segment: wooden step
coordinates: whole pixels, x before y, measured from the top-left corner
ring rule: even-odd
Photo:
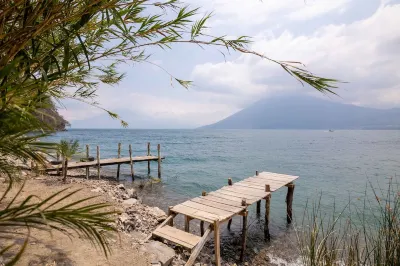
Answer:
[[[201,238],[200,236],[197,236],[167,225],[164,226],[159,228],[158,228],[153,232],[153,236],[156,236],[167,240],[182,246],[190,250],[191,250],[200,242]]]

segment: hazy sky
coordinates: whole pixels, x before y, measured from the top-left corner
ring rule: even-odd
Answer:
[[[274,59],[300,61],[306,64],[308,69],[319,75],[335,78],[349,82],[340,86],[338,92],[341,97],[340,101],[365,106],[383,108],[400,107],[400,73],[398,69],[400,60],[400,0],[262,0],[183,0],[183,2],[202,7],[203,12],[214,11],[214,15],[209,24],[211,34],[232,36],[247,35],[254,37],[251,49],[262,53]],[[194,45],[175,45],[172,50],[153,50],[151,60],[169,71],[179,78],[193,80],[196,85],[187,91],[178,85],[172,87],[169,76],[159,69],[149,64],[135,65],[123,65],[122,70],[126,72],[126,79],[116,87],[101,87],[98,91],[100,104],[106,108],[116,112],[129,123],[129,128],[191,128],[215,122],[232,114],[263,97],[271,97],[278,94],[293,93],[306,93],[318,96],[311,87],[303,87],[278,66],[252,56],[234,53],[224,58],[216,48],[209,48],[204,50]],[[71,123],[73,128],[87,128],[91,127],[108,128],[116,128],[121,127],[118,122],[110,118],[100,110],[80,103],[65,102],[66,109],[59,110]]]

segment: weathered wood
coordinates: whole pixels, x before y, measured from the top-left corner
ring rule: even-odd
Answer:
[[[182,246],[191,250],[200,242],[201,238],[201,237],[191,234],[170,226],[166,225],[164,226],[156,229],[153,233],[153,235],[160,237],[178,244]]]
[[[185,201],[187,202],[183,202],[181,205],[189,207],[202,211],[209,213],[214,214],[220,217],[221,220],[223,220],[235,214],[232,212],[227,211],[212,207],[201,204],[191,201]]]
[[[58,151],[56,155],[56,159],[59,163],[60,159],[60,154]],[[60,173],[60,169],[58,164],[57,166],[57,174],[59,177]]]
[[[190,232],[190,222],[191,218],[189,216],[185,216],[185,232]]]
[[[86,144],[86,158],[88,161],[89,157],[89,146],[90,145]],[[86,167],[86,179],[89,179],[90,171],[89,167]]]
[[[67,179],[68,163],[68,158],[65,158],[64,163],[63,179],[63,182],[66,183]]]
[[[231,206],[236,207],[241,207],[241,203],[237,201],[233,201],[228,199],[217,197],[212,195],[208,195],[205,197],[200,197],[205,199],[207,199],[206,200],[218,203],[220,203]]]
[[[239,212],[243,210],[243,207],[236,207],[229,205],[224,204],[208,200],[209,199],[205,198],[197,197],[199,198],[194,198],[189,201],[194,202],[195,202],[200,204],[216,208],[233,213],[234,214]]]
[[[121,156],[121,143],[118,143],[118,153],[117,158],[120,158]],[[120,164],[117,164],[117,180],[119,180],[120,174]]]
[[[270,200],[271,196],[269,194],[265,200],[265,221],[264,232],[264,236],[266,241],[268,240],[269,242],[270,238],[269,228],[270,204]]]
[[[220,190],[218,190],[214,192],[210,192],[209,195],[210,195],[221,198],[230,200],[232,201],[241,203],[241,199],[243,198],[236,193],[232,193],[228,191]],[[255,199],[250,197],[246,199],[250,202],[254,202],[257,200]]]
[[[157,229],[162,227],[167,224],[169,224],[172,219],[173,221],[173,218],[177,215],[175,214],[170,214],[161,224],[157,226],[155,230],[157,230]],[[153,234],[153,233],[149,234],[142,242],[144,243],[148,241],[148,240],[152,238]]]
[[[100,179],[100,166],[101,168],[100,161],[100,149],[98,145],[97,148],[97,165],[98,179]]]
[[[133,145],[129,144],[129,150],[130,166],[132,180],[134,180],[134,170],[133,166],[132,151],[132,146]]]
[[[199,242],[193,250],[188,260],[185,265],[186,266],[191,266],[193,265],[201,250],[205,244],[209,235],[210,234],[212,230],[211,225],[210,225],[202,236],[201,240]]]
[[[171,210],[176,213],[181,213],[179,214],[187,215],[193,218],[197,219],[202,220],[209,223],[214,223],[212,222],[219,219],[219,216],[214,214],[203,211],[190,207],[180,204],[175,206],[171,209]]]
[[[258,170],[257,172],[256,170],[256,176],[260,175],[259,174]]]
[[[242,218],[243,220],[242,237],[242,246],[240,258],[240,261],[243,262],[245,250],[246,249],[247,231],[247,224],[248,212],[246,209],[246,211]]]
[[[287,223],[289,223],[289,225],[292,221],[292,206],[294,190],[295,186],[294,183],[290,183],[292,184],[287,185],[288,189],[286,198],[287,208]]]
[[[201,236],[205,235],[204,234],[204,221],[200,221],[200,226]],[[202,191],[202,197],[203,197],[207,196],[207,192],[206,191]]]
[[[219,220],[215,220],[213,224],[214,236],[214,240],[215,258],[215,262],[216,266],[221,266],[220,249],[220,228],[219,230],[220,225],[220,221]]]
[[[227,230],[231,230],[232,219],[229,219],[227,227],[229,229]]]
[[[168,214],[169,216],[173,215],[173,217],[168,223],[169,226],[173,226],[173,218],[174,218],[176,214],[173,212],[172,211],[173,206],[169,206],[168,210]]]
[[[100,161],[100,165],[103,166],[119,164],[130,164],[130,157],[123,157],[121,158],[115,158],[101,159]],[[74,169],[90,167],[97,167],[98,165],[97,159],[93,161],[87,162],[69,162],[68,167],[68,169]],[[155,156],[134,156],[136,157],[132,157],[132,159],[133,163],[138,162],[153,161],[157,161],[159,157]],[[53,165],[46,168],[46,171],[53,171],[57,170],[57,165]],[[161,157],[161,159],[165,159],[165,157]]]
[[[259,200],[258,202],[257,200],[256,211],[257,215],[260,215],[261,209],[261,200]]]
[[[228,178],[228,185],[232,186],[233,183],[231,178]]]
[[[224,190],[232,192],[246,195],[250,196],[254,198],[259,197],[265,197],[266,195],[265,193],[256,189],[249,188],[245,188],[240,186],[224,186],[226,187],[222,187],[221,190]]]
[[[161,178],[161,157],[160,144],[157,145],[158,159],[158,178]]]
[[[147,156],[150,156],[150,142],[148,142],[147,145]],[[148,161],[148,174],[150,174],[150,168],[151,170],[150,165],[150,161]]]

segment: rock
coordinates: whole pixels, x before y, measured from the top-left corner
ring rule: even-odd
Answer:
[[[142,251],[149,253],[151,257],[153,262],[157,262],[161,263],[162,266],[166,266],[170,265],[171,262],[175,256],[175,252],[173,249],[162,243],[157,241],[151,241],[149,242],[144,244],[141,248]]]
[[[137,199],[137,191],[133,188],[131,188],[127,190],[127,194],[129,198],[133,198]]]
[[[153,207],[151,213],[152,211],[151,215],[152,215],[156,218],[158,222],[162,222],[167,218],[167,214],[164,211],[157,207]]]
[[[123,200],[122,202],[123,206],[128,207],[137,203],[138,203],[138,200],[136,199],[130,198],[132,199]]]
[[[120,184],[116,186],[118,189],[125,190],[125,186],[122,184]]]
[[[91,192],[102,193],[103,191],[103,189],[99,187],[96,188],[91,190]]]
[[[127,213],[123,213],[118,217],[119,221],[122,221],[120,222],[124,223],[129,220],[130,217],[129,216]]]

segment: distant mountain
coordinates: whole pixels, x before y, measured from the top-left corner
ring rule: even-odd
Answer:
[[[383,110],[381,109],[368,108],[347,104],[338,103],[309,96],[288,96],[284,97],[279,97],[263,99],[240,111],[214,124],[205,126],[202,128],[219,129],[400,129],[400,108]]]

